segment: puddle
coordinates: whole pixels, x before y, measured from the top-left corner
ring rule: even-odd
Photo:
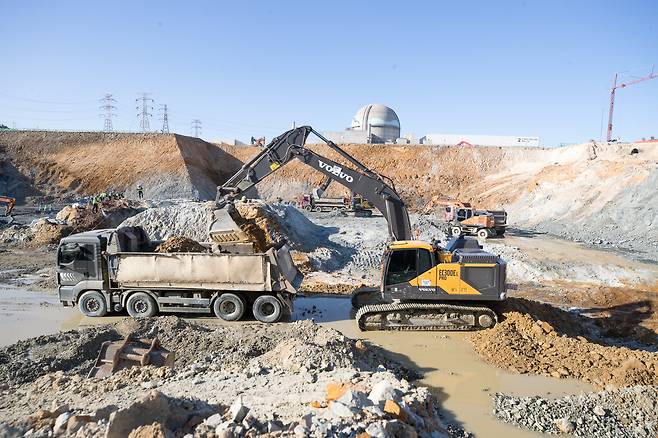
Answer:
[[[545,435],[517,428],[499,421],[492,415],[492,404],[490,396],[496,392],[501,392],[522,396],[540,395],[548,398],[593,391],[593,387],[581,381],[570,379],[555,379],[541,376],[512,374],[485,363],[474,352],[466,338],[466,333],[450,332],[360,332],[349,316],[351,306],[349,298],[337,297],[311,297],[295,300],[295,316],[308,314],[313,305],[316,309],[311,316],[317,322],[334,328],[353,338],[364,338],[385,348],[399,361],[422,372],[425,377],[418,383],[430,387],[442,402],[442,408],[448,415],[447,421],[453,421],[478,437],[491,437],[496,436],[513,438],[536,437],[545,437]]]
[[[63,322],[72,316],[78,309],[66,308],[61,306],[56,295],[46,293],[14,288],[3,284],[0,288],[0,346],[9,345],[21,340],[45,334],[55,333],[59,331]]]

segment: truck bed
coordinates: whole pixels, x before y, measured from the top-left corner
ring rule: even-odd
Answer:
[[[111,259],[113,278],[121,288],[137,287],[142,288],[157,288],[206,289],[256,291],[272,291],[270,267],[266,254],[226,254],[204,253],[163,253],[141,252],[124,252],[114,254]]]

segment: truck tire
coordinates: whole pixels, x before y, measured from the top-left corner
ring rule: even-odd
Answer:
[[[310,205],[306,205],[304,208],[304,210],[308,211],[308,212],[312,211],[312,207]]]
[[[230,293],[225,293],[216,298],[213,304],[213,311],[216,316],[226,321],[237,321],[244,315],[245,307],[244,301],[237,295]]]
[[[142,292],[138,292],[129,296],[126,303],[126,308],[129,315],[134,318],[151,317],[155,315],[158,311],[158,307],[156,301],[149,294]]]
[[[490,235],[490,234],[487,229],[481,229],[477,231],[477,236],[480,238],[485,239],[489,237]]]
[[[450,231],[451,235],[456,237],[461,235],[462,233],[460,227],[454,226],[450,228]]]
[[[276,322],[281,318],[283,307],[280,301],[276,297],[269,295],[261,295],[253,302],[252,310],[255,318],[259,321],[266,323],[272,323]]]
[[[99,291],[88,291],[83,293],[78,300],[78,306],[81,313],[88,317],[101,317],[107,315],[107,305],[104,297]]]
[[[314,208],[314,211],[317,212],[322,212],[322,208],[318,206]]]

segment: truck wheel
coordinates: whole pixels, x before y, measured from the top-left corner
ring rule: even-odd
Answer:
[[[316,212],[322,212],[322,208],[318,206],[319,207],[315,207],[314,210]]]
[[[478,229],[477,236],[480,238],[485,239],[489,237],[489,233],[487,229],[480,229],[479,231]]]
[[[149,294],[142,292],[138,292],[129,297],[126,303],[126,308],[129,315],[134,318],[151,317],[157,313],[158,309],[157,303],[155,301]]]
[[[306,205],[304,208],[304,210],[309,211],[309,212],[312,211],[312,207],[310,205]]]
[[[451,227],[450,231],[452,236],[459,236],[461,235],[461,231],[460,227],[454,226],[455,227]]]
[[[101,293],[97,291],[87,291],[81,295],[78,301],[78,306],[81,313],[88,317],[101,317],[107,315],[107,305],[105,299]]]
[[[215,300],[213,304],[213,311],[216,316],[226,321],[237,321],[244,315],[245,307],[243,300],[237,295],[229,293],[224,293]]]
[[[266,323],[270,323],[277,322],[280,318],[282,314],[282,304],[276,297],[269,295],[261,295],[254,301],[252,309],[255,318],[260,321]]]

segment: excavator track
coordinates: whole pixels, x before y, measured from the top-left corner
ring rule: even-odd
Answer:
[[[394,303],[365,305],[359,308],[355,316],[359,329],[363,331],[376,330],[419,331],[465,331],[492,328],[498,321],[497,315],[491,308],[484,306],[470,306],[457,304],[412,302],[410,303]]]

